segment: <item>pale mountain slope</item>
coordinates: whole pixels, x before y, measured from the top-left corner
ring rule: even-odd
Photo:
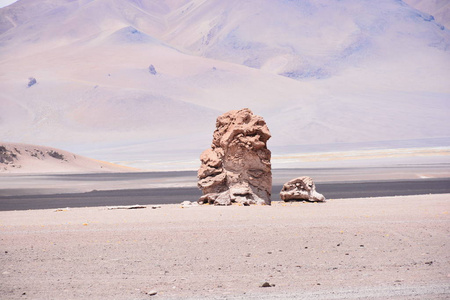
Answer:
[[[29,174],[36,173],[74,173],[107,172],[134,172],[139,170],[132,168],[118,165],[102,161],[95,160],[74,154],[70,152],[50,147],[15,143],[8,143],[0,142],[0,174],[23,173]]]
[[[446,0],[403,0],[404,2],[417,9],[431,15],[435,18],[437,22],[443,25],[448,29],[450,28],[450,1]]]
[[[169,20],[177,25],[162,38],[170,43],[199,55],[241,64],[296,78],[328,78],[348,68],[361,65],[376,56],[380,59],[398,58],[398,52],[410,57],[431,47],[446,49],[449,45],[448,33],[441,32],[439,25],[432,21],[430,16],[410,9],[400,2],[391,0],[373,1],[350,0],[337,2],[325,0],[319,1],[264,1],[250,0],[246,1],[232,0],[230,1],[194,1],[171,14]]]
[[[161,161],[162,168],[181,168],[198,165],[198,154],[210,145],[216,117],[227,110],[248,107],[265,118],[273,135],[269,143],[275,154],[285,151],[297,153],[307,145],[346,143],[369,143],[388,144],[396,140],[423,140],[421,146],[427,146],[427,138],[440,138],[445,147],[448,143],[450,79],[449,32],[423,14],[398,1],[259,1],[257,6],[254,1],[120,1],[108,0],[86,1],[21,1],[0,10],[0,105],[0,140],[52,145],[94,157],[111,161],[128,161],[129,165],[143,166]],[[28,87],[28,77],[36,77],[37,83]],[[156,74],[149,73],[149,65],[155,66]]]

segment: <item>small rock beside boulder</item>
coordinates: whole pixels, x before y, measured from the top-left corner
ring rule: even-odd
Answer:
[[[280,193],[280,198],[286,202],[291,201],[302,201],[319,202],[323,202],[326,200],[324,196],[316,191],[314,182],[313,182],[312,178],[305,176],[299,177],[291,180],[284,184],[282,189]]]

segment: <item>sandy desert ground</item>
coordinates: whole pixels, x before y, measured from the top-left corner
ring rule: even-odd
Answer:
[[[356,199],[333,199],[324,204],[275,202],[272,206],[232,207],[202,206],[183,208],[179,205],[163,205],[159,208],[109,210],[105,207],[67,209],[0,212],[0,294],[3,299],[261,299],[450,299],[450,194]],[[266,281],[273,287],[260,287]],[[157,292],[154,296],[148,295],[152,291]]]

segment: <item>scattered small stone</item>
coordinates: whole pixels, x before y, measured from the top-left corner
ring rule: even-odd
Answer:
[[[149,294],[147,295],[153,296],[157,295],[157,291],[153,290],[150,291],[146,293]]]
[[[146,206],[140,205],[131,205],[129,206],[118,206],[108,207],[108,210],[121,209],[142,209],[146,208]]]
[[[183,201],[181,204],[182,209],[183,208],[186,208],[194,206],[198,206],[199,204],[196,202],[187,201]]]
[[[148,69],[149,69],[149,73],[153,75],[156,75],[157,73],[157,72],[153,64],[151,64]]]
[[[365,245],[360,245],[361,248],[365,247],[363,246]]]
[[[155,209],[161,208],[161,205],[155,205],[150,208]]]
[[[270,282],[265,282],[261,284],[260,287],[273,287],[276,285],[272,284],[268,283]]]
[[[317,283],[317,285],[321,285],[321,283]]]
[[[59,208],[54,211],[57,212],[69,211],[69,207],[65,208]]]
[[[342,243],[338,243],[337,246],[339,247],[341,244]]]
[[[28,80],[29,80],[28,85],[28,87],[30,87],[36,84],[37,82],[37,80],[33,77],[29,77]]]
[[[266,253],[271,254],[273,253],[270,251]]]
[[[23,291],[22,296],[26,295],[26,292],[24,292]]]
[[[427,261],[429,262],[426,262],[424,263],[431,266],[433,263],[433,261]]]

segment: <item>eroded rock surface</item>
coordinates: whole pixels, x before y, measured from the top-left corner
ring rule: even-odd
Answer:
[[[322,202],[326,200],[324,196],[316,191],[314,182],[311,177],[303,176],[305,177],[300,177],[293,179],[288,182],[284,184],[280,194],[281,199],[285,201],[300,201],[304,200],[314,202]]]
[[[214,132],[212,146],[201,154],[200,159],[202,164],[198,172],[198,187],[203,191],[203,195],[197,202],[202,203],[207,203],[219,205],[229,205],[234,202],[240,203],[244,205],[255,204],[270,205],[271,201],[272,174],[271,169],[271,153],[266,144],[271,135],[269,130],[263,118],[253,114],[248,108],[230,111],[218,117],[216,123],[216,128]]]

